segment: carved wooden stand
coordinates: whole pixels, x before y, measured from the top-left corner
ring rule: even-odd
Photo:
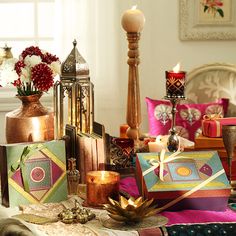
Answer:
[[[129,49],[128,54],[129,59],[128,57],[127,63],[129,66],[128,90],[127,101],[127,112],[126,116],[127,124],[130,126],[127,130],[127,136],[132,139],[137,140],[138,140],[139,136],[139,127],[141,123],[141,111],[140,98],[139,79],[138,66],[140,62],[139,56],[138,43],[138,42],[140,38],[140,33],[135,32],[133,33],[127,33],[127,39],[129,43],[128,46]]]

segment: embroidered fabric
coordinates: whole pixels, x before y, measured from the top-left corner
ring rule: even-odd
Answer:
[[[124,231],[111,230],[106,228],[101,225],[100,220],[100,215],[105,211],[98,209],[91,209],[96,215],[96,219],[88,222],[85,224],[81,224],[77,223],[73,224],[65,224],[59,221],[55,223],[53,223],[42,225],[35,225],[39,234],[47,235],[52,236],[59,235],[82,236],[120,236],[124,235],[131,236],[137,236],[139,232],[135,231],[129,231],[124,232]],[[28,213],[43,216],[50,218],[57,218],[57,216],[63,209],[67,208],[71,208],[75,206],[75,200],[79,201],[82,205],[83,200],[76,196],[71,196],[68,200],[58,203],[48,203],[32,205],[25,206],[21,206],[22,213]]]
[[[42,225],[36,225],[37,230],[47,235],[65,235],[76,236],[80,235],[89,236],[96,236],[100,235],[92,226],[87,223],[83,225],[78,223],[76,224],[65,224],[59,221],[57,221],[59,222]],[[74,196],[65,201],[58,203],[50,203],[31,205],[25,206],[21,206],[22,212],[25,213],[29,213],[37,215],[44,216],[50,218],[57,218],[57,216],[62,210],[66,208],[70,208],[74,207],[75,201],[76,200],[80,201],[81,203],[81,199],[75,196]],[[94,220],[97,221],[99,220]]]

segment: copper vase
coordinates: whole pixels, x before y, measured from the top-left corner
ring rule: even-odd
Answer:
[[[31,142],[42,141],[46,141],[54,139],[54,115],[52,111],[50,111],[41,104],[39,100],[42,94],[33,94],[35,95],[23,96],[15,96],[22,101],[21,107],[6,114],[6,139],[7,143]]]

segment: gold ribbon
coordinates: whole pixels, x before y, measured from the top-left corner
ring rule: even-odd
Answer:
[[[182,195],[172,201],[168,203],[162,207],[158,209],[157,213],[158,213],[172,206],[183,199],[186,198],[198,190],[199,190],[206,185],[221,175],[225,172],[223,168],[222,170],[219,171],[212,176],[207,179],[189,191]]]
[[[207,114],[203,116],[203,120],[216,120],[224,117],[223,116],[221,113],[221,112],[217,114]]]
[[[203,118],[204,121],[215,121],[216,127],[216,135],[214,136],[219,137],[221,136],[221,127],[219,119],[223,118],[222,114],[220,113],[218,114],[212,114],[204,115]],[[203,129],[204,133],[208,133],[207,132],[204,127],[204,126],[203,124]]]
[[[32,144],[28,146],[25,146],[22,152],[18,162],[11,165],[11,167],[10,171],[13,173],[19,169],[20,169],[20,171],[22,179],[24,190],[29,193],[30,191],[28,180],[26,174],[26,170],[25,163],[36,150],[40,150],[44,147],[37,144]]]
[[[178,156],[181,152],[178,150],[172,154],[165,158],[165,149],[162,149],[160,153],[160,157],[159,160],[152,158],[149,162],[151,165],[152,166],[143,172],[143,176],[144,176],[153,171],[158,167],[160,166],[159,171],[159,177],[161,181],[164,181],[164,164],[170,162],[174,160],[181,159],[189,159],[189,157],[179,156]]]

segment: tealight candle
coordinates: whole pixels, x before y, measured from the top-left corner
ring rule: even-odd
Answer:
[[[88,172],[86,177],[87,185],[87,204],[91,206],[100,206],[104,204],[108,203],[108,197],[110,197],[113,199],[117,199],[118,201],[119,193],[119,185],[120,177],[119,173],[111,171],[91,171],[89,172]]]
[[[185,82],[185,76],[186,72],[184,71],[180,71],[180,66],[178,63],[173,69],[173,71],[166,71],[166,94],[168,98],[175,98],[173,97],[180,98],[184,98]]]
[[[155,142],[149,141],[151,142],[148,142],[149,153],[150,152],[161,152],[161,151],[164,147],[163,143],[162,142],[159,137],[157,137]]]

